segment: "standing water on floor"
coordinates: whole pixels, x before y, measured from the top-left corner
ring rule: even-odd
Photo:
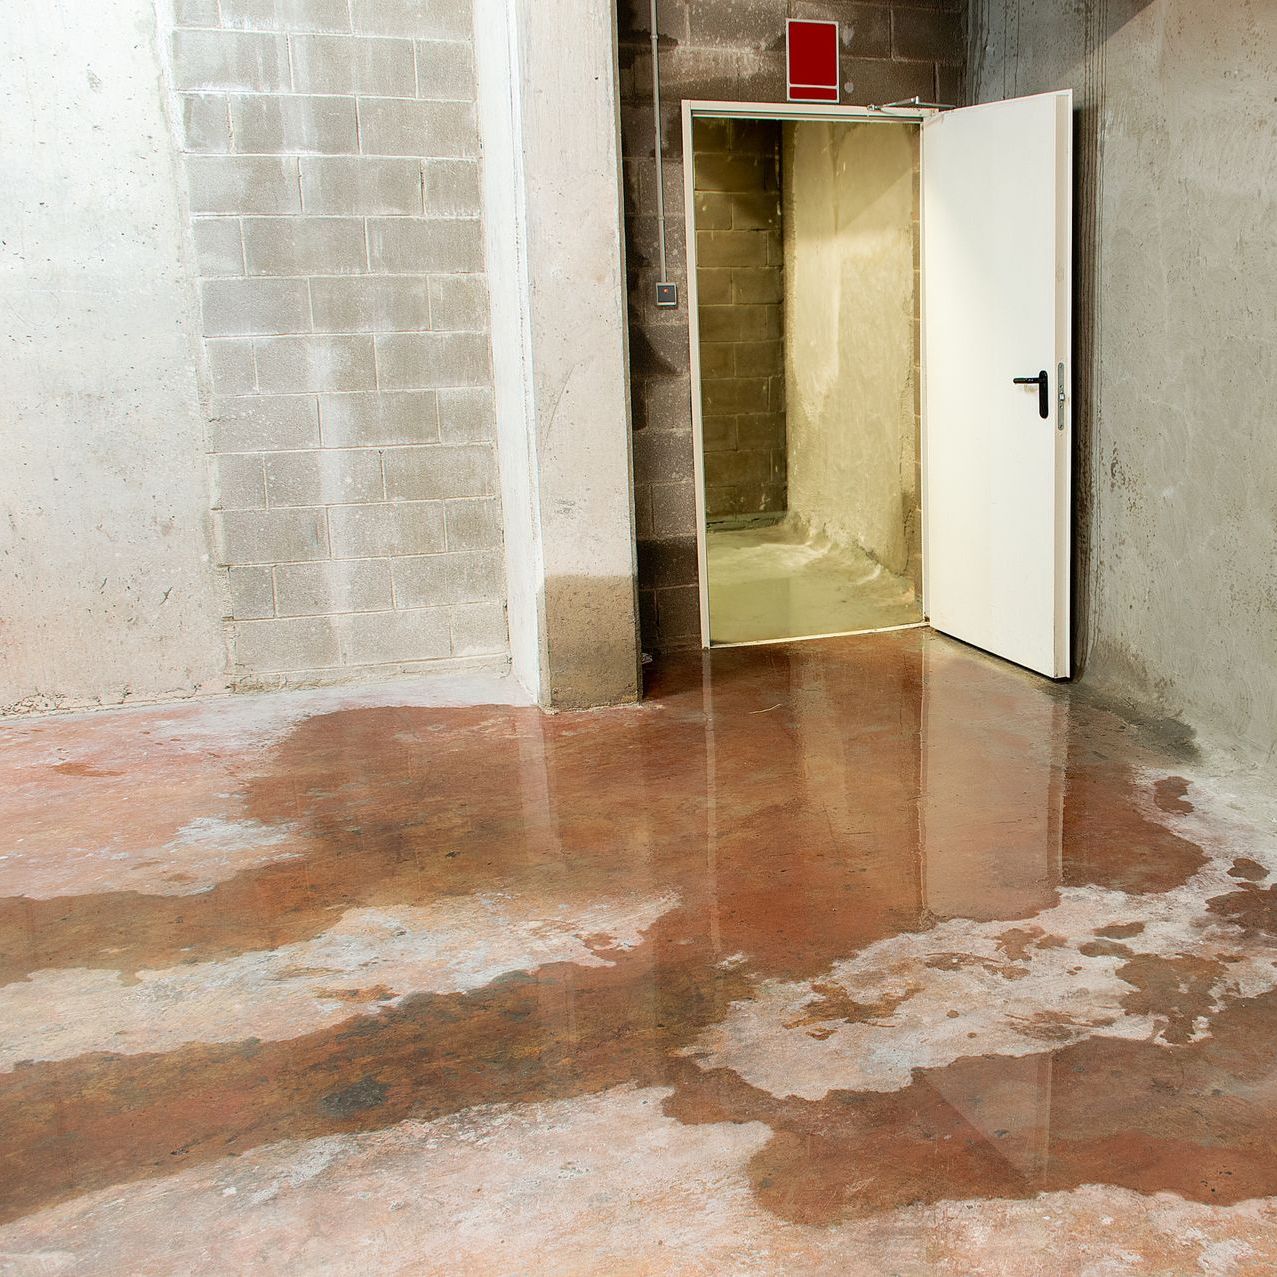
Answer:
[[[13,722],[0,741],[0,1273],[17,1277],[156,1277],[192,1273],[325,1277],[331,1274],[826,1277],[1116,1277],[1277,1273],[1277,804],[1259,779],[1193,751],[1183,732],[1119,719],[1079,686],[1056,686],[922,629],[857,640],[678,654],[653,664],[644,705],[547,716],[524,705],[446,706],[410,681]]]

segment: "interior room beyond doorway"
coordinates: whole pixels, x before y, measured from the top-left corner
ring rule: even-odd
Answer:
[[[914,122],[798,119],[693,118],[692,156],[706,582],[710,641],[714,644],[765,641],[895,627],[922,622],[919,421],[918,133]]]

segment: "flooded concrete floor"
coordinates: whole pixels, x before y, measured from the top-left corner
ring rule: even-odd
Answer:
[[[1277,863],[1273,803],[1248,783],[1085,699],[920,629],[865,638],[679,656],[658,666],[642,706],[548,717],[522,705],[455,708],[302,694],[15,724],[0,740],[0,1272],[7,1274],[335,1273],[550,1274],[1259,1274],[1277,1269]]]
[[[742,529],[710,529],[707,541],[711,640],[716,643],[734,643],[846,633],[916,623],[924,618],[912,582],[891,573],[857,547],[809,539],[785,523]]]

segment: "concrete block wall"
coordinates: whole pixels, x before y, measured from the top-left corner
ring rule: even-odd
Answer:
[[[218,561],[228,587],[234,684],[248,687],[500,655],[508,652],[500,500],[495,452],[488,308],[480,201],[472,16],[467,0],[174,0],[167,46],[171,100],[184,158],[207,365],[210,462]]]
[[[652,290],[657,278],[654,126],[652,114],[649,5],[646,0],[618,0],[623,163],[626,205],[636,515],[643,642],[648,651],[694,646],[699,640],[687,311],[655,309]],[[849,103],[878,103],[915,95],[956,103],[963,101],[964,35],[959,0],[886,0],[878,4],[839,0],[660,0],[658,14],[664,111],[662,123],[671,274],[686,293],[686,262],[680,103],[685,98],[775,102],[784,100],[784,24],[788,16],[833,19],[841,23],[843,100]]]
[[[715,520],[786,511],[786,433],[783,343],[783,248],[781,228],[780,158],[781,126],[772,121],[703,120],[696,123],[694,136],[698,298],[707,517]]]

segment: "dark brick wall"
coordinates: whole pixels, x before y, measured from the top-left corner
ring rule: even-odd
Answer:
[[[856,104],[879,103],[915,95],[952,103],[961,102],[964,48],[960,0],[897,0],[873,5],[845,0],[659,0],[669,274],[680,284],[680,308],[661,312],[652,302],[658,272],[649,14],[648,0],[618,0],[622,141],[626,209],[636,509],[643,643],[649,652],[695,645],[698,641],[694,488],[691,428],[681,110],[684,98],[772,102],[784,101],[784,24],[787,17],[835,19],[841,24],[843,101]]]
[[[709,519],[784,513],[786,509],[786,424],[784,399],[782,238],[780,201],[781,125],[773,121],[699,120],[694,135],[700,351],[705,462],[706,510]]]

